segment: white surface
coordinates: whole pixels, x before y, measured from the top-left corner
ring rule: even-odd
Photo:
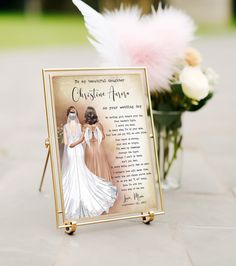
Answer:
[[[46,152],[43,145],[44,139],[47,135],[41,74],[41,67],[77,67],[96,66],[97,59],[93,50],[81,47],[9,52],[0,54],[1,87],[0,92],[0,118],[1,122],[0,165],[1,169],[0,184],[0,265],[6,266],[15,265],[21,266],[76,265],[154,265],[177,266],[236,266],[235,248],[236,242],[236,179],[235,171],[236,129],[235,119],[236,111],[235,67],[236,57],[236,36],[204,39],[195,43],[202,53],[206,65],[214,66],[221,76],[220,82],[215,98],[200,112],[184,114],[184,136],[185,146],[183,184],[181,190],[165,193],[166,214],[147,227],[139,219],[81,227],[74,236],[68,236],[63,231],[55,228],[54,206],[52,185],[50,171],[47,172],[42,193],[37,192]]]

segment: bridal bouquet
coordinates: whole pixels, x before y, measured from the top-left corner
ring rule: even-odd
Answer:
[[[119,9],[112,11],[107,11],[103,14],[99,13],[80,0],[73,0],[73,2],[78,8],[84,17],[86,27],[89,33],[89,40],[101,57],[101,62],[103,66],[146,66],[148,71],[154,117],[155,122],[158,133],[158,142],[161,177],[166,180],[177,157],[178,152],[182,149],[182,135],[180,134],[182,113],[186,111],[196,111],[203,107],[212,97],[214,93],[214,87],[218,77],[212,68],[203,68],[201,54],[195,49],[190,47],[190,43],[194,38],[196,27],[191,18],[180,10],[171,7],[163,8],[160,4],[156,11],[153,7],[151,14],[146,15],[142,15],[142,11],[137,7],[130,7],[126,8],[122,5]]]

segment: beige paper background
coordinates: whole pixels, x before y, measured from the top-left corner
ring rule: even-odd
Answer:
[[[67,108],[72,105],[77,109],[79,116],[80,123],[83,124],[84,120],[84,114],[87,106],[93,106],[97,112],[99,120],[102,124],[106,133],[109,133],[109,129],[114,129],[116,125],[112,119],[106,119],[106,117],[128,115],[139,114],[143,115],[142,119],[138,120],[137,127],[142,127],[147,130],[148,121],[146,119],[147,109],[146,102],[147,104],[146,88],[143,88],[143,85],[140,74],[99,75],[82,75],[67,76],[52,76],[53,94],[55,107],[56,123],[58,128],[65,124],[67,119],[66,114]],[[154,187],[153,175],[152,174],[144,184],[144,196],[147,203],[140,205],[121,206],[124,195],[120,190],[120,186],[113,177],[113,184],[118,187],[118,198],[113,206],[110,210],[109,214],[131,213],[135,213],[148,210],[157,209],[156,194]],[[93,100],[80,98],[78,102],[74,102],[72,98],[72,89],[75,87],[82,88],[85,93],[95,88],[100,92],[105,92],[106,96],[101,98],[97,98]],[[116,158],[117,153],[115,137],[106,137],[104,144],[105,149],[110,165],[114,165],[117,163]],[[150,148],[150,139],[148,133],[142,136],[140,153],[143,155],[142,161],[147,161],[152,163]],[[128,91],[129,95],[125,98],[120,99],[114,102],[109,98],[108,93],[110,86],[114,86],[116,91],[119,92]],[[137,111],[136,109],[119,109],[120,106],[128,106],[142,105],[141,109]],[[63,144],[58,145],[60,153],[60,162],[62,158]],[[106,80],[106,82],[89,83],[88,80],[99,80],[97,81]],[[112,82],[112,80],[124,79],[124,82]],[[153,167],[150,167],[150,171],[153,171]],[[110,108],[117,108],[117,109],[108,110]],[[104,111],[104,107],[109,108]],[[130,196],[134,192],[129,192]],[[81,82],[85,80],[85,84]],[[129,196],[126,191],[126,196]]]

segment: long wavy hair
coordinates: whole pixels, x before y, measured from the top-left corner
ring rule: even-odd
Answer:
[[[88,106],[85,112],[84,119],[85,117],[85,123],[90,124],[90,125],[94,124],[98,122],[98,117],[96,111],[93,107],[89,106]]]

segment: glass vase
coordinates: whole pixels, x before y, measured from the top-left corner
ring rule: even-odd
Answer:
[[[159,111],[153,110],[153,115],[155,127],[156,128],[158,156],[160,171],[160,176],[162,188],[165,190],[170,190],[179,188],[181,184],[181,180],[183,160],[183,152],[182,141],[183,137],[182,130],[182,112],[174,111]]]

